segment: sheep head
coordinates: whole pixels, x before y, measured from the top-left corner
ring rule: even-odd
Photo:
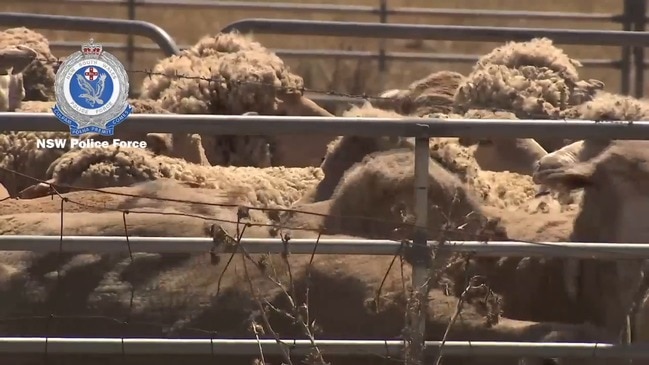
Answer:
[[[14,111],[20,107],[20,104],[25,97],[25,92],[22,75],[23,70],[36,58],[37,53],[27,46],[18,46],[3,48],[0,52],[0,111]]]
[[[300,93],[291,93],[285,92],[279,94],[277,98],[278,112],[279,114],[283,114],[291,116],[314,116],[333,117],[333,115],[316,103]]]
[[[37,53],[32,49],[25,46],[20,45],[18,46],[8,47],[0,50],[0,74],[9,74],[16,75],[21,73],[37,57]]]

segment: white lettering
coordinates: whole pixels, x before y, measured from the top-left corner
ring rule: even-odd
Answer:
[[[55,139],[54,142],[55,147],[61,149],[65,148],[67,143],[67,140],[65,139]]]
[[[63,149],[65,148],[67,144],[67,140],[65,139],[37,139],[36,144],[37,142],[37,148],[52,148]]]
[[[146,141],[123,141],[119,139],[114,139],[113,142],[113,146],[125,147],[136,148],[147,148],[147,144]]]
[[[84,139],[86,140],[73,139],[71,144],[71,148],[105,148],[109,146],[109,143],[106,141],[96,141],[93,139]]]
[[[107,148],[111,146],[115,147],[130,148],[140,148],[144,149],[148,146],[146,141],[129,141],[118,139],[113,139],[112,142],[99,140],[95,140],[91,138],[81,140],[78,138],[71,138],[69,141],[69,148]],[[68,139],[37,139],[36,144],[37,148],[64,149],[68,146]]]

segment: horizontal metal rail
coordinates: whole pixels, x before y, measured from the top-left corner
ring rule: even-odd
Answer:
[[[314,348],[309,340],[300,340],[288,339],[279,344],[273,339],[159,339],[137,338],[66,338],[24,337],[0,337],[0,354],[29,354],[42,353],[47,343],[47,354],[89,354],[160,355],[247,355],[258,353],[260,345],[264,354],[281,355],[282,347],[290,349],[291,354],[303,356],[309,354]],[[443,351],[445,356],[567,357],[589,357],[601,359],[626,358],[630,359],[649,358],[649,344],[616,345],[599,343],[523,342],[459,341],[445,341]],[[399,356],[404,345],[404,341],[392,340],[315,340],[316,346],[328,355],[358,355]],[[434,355],[438,352],[441,341],[425,341],[425,352],[430,355]]]
[[[130,20],[59,15],[6,12],[0,12],[0,26],[7,27],[27,27],[35,29],[44,29],[73,31],[96,32],[127,35],[136,35],[146,37],[154,41],[167,56],[175,55],[179,53],[179,49],[172,37],[162,28],[152,23],[138,20]]]
[[[168,8],[202,8],[259,11],[301,11],[344,14],[375,14],[421,16],[434,16],[472,18],[483,18],[487,17],[494,18],[537,19],[542,20],[547,19],[573,21],[621,21],[621,15],[606,13],[587,13],[543,11],[521,11],[477,9],[425,8],[412,7],[392,8],[380,9],[382,7],[357,5],[333,4],[306,4],[247,1],[182,0],[135,0],[135,6],[154,7],[158,6]],[[69,3],[83,5],[130,5],[130,0],[57,0],[58,3]],[[44,0],[24,0],[20,2],[29,2],[44,3]]]
[[[604,122],[581,120],[513,120],[491,119],[444,119],[408,117],[404,118],[382,118],[275,116],[252,115],[243,116],[190,114],[133,114],[123,123],[119,125],[120,131],[139,132],[227,134],[228,135],[283,135],[316,133],[364,136],[449,137],[513,138],[535,138],[552,137],[558,134],[567,139],[602,138],[636,140],[649,139],[649,121],[619,122]],[[0,131],[69,131],[69,127],[61,122],[51,113],[29,113],[1,112],[0,117]]]
[[[629,46],[640,46],[644,47],[649,45],[649,33],[642,32],[562,29],[474,26],[434,25],[358,22],[299,20],[255,18],[236,21],[223,28],[221,32],[229,32],[237,29],[240,33],[291,34],[364,38],[441,40],[483,42],[526,41],[538,37],[548,37],[558,44]]]
[[[298,58],[306,58],[310,57],[322,59],[322,58],[339,59],[366,59],[377,60],[382,57],[386,60],[393,61],[427,62],[434,61],[443,62],[474,63],[482,56],[478,55],[455,54],[412,52],[386,52],[382,54],[378,52],[364,51],[349,51],[329,49],[302,50],[298,49],[270,49],[280,57],[285,58],[295,57]],[[584,59],[579,61],[585,66],[596,67],[620,67],[621,62],[617,60],[605,59]],[[49,43],[51,48],[72,49],[78,49],[82,42],[74,41],[54,41]],[[134,51],[155,52],[159,51],[159,46],[152,44],[141,44],[132,46]],[[112,50],[124,51],[128,49],[128,45],[123,43],[101,43],[105,49]],[[192,47],[189,45],[182,45],[178,47],[182,50]]]
[[[28,251],[40,253],[65,252],[110,253],[124,253],[133,252],[166,253],[206,253],[214,246],[212,238],[200,237],[129,237],[128,242],[124,236],[109,237],[103,236],[63,236],[63,240],[58,236],[14,235],[0,235],[0,251]],[[649,258],[649,244],[623,243],[542,242],[536,243],[509,241],[492,241],[488,242],[470,241],[456,241],[447,243],[439,249],[456,252],[469,253],[485,257],[519,256],[530,257],[567,257],[589,259],[599,258],[612,259],[636,259],[640,257]],[[292,254],[312,254],[315,248],[317,254],[378,255],[394,255],[402,247],[400,242],[385,240],[355,239],[313,239],[290,239],[290,250]],[[281,239],[261,238],[242,238],[241,244],[249,254],[283,253],[283,245]],[[429,241],[428,246],[432,248],[438,245],[435,241]]]

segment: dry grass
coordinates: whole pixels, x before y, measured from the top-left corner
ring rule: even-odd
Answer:
[[[441,70],[453,70],[464,73],[470,71],[470,64],[428,63],[421,62],[411,63],[391,62],[384,82],[378,75],[376,62],[340,61],[309,59],[289,59],[289,63],[295,71],[305,77],[308,87],[354,93],[363,92],[374,93],[383,89],[402,86],[431,72]],[[138,19],[153,22],[167,30],[179,44],[192,44],[202,35],[214,33],[227,24],[238,19],[257,17],[349,21],[378,21],[377,16],[350,14],[338,14],[334,15],[296,12],[239,11],[197,8],[186,9],[155,7],[138,9]],[[457,0],[452,2],[437,0],[388,0],[390,7],[442,7],[581,12],[588,13],[621,13],[622,2],[618,0],[578,1],[553,0],[539,1],[501,0],[485,1]],[[389,22],[441,24],[604,29],[619,30],[622,25],[605,22],[541,21],[517,19],[483,19],[416,16],[392,16]],[[127,18],[127,11],[125,6],[102,6],[55,5],[56,1],[47,0],[22,2],[15,0],[4,0],[0,6],[0,11],[10,11]],[[378,41],[364,39],[346,38],[259,35],[258,39],[269,48],[301,48],[377,50]],[[429,41],[417,49],[410,49],[406,41],[394,40],[387,43],[390,51],[414,51],[475,54],[484,54],[498,44],[492,43]],[[564,46],[568,53],[575,58],[619,58],[620,52],[619,47],[573,46]],[[615,92],[619,91],[619,71],[608,68],[587,68],[582,72],[583,78],[596,78],[605,82],[608,90]],[[87,40],[89,35],[81,32],[43,31],[50,40]],[[162,54],[158,52],[141,53],[136,56],[135,69],[150,68]],[[125,36],[92,34],[100,42],[124,42]],[[292,0],[297,3],[332,3],[351,4],[344,0],[316,0],[300,1]],[[356,5],[377,5],[378,0],[355,0]],[[140,85],[142,75],[132,75],[132,83]],[[70,50],[54,50],[59,57],[69,54]],[[143,44],[151,43],[148,39],[137,37],[136,42]],[[116,56],[125,61],[125,52],[114,51]]]

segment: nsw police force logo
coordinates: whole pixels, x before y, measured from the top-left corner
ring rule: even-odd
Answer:
[[[124,121],[132,111],[132,107],[128,103],[128,92],[129,88],[128,75],[120,61],[110,53],[103,51],[102,46],[91,39],[88,44],[83,44],[81,49],[68,57],[61,65],[56,75],[55,81],[56,103],[52,111],[58,119],[70,127],[71,135],[76,136],[91,132],[106,136],[113,135],[115,126]]]

